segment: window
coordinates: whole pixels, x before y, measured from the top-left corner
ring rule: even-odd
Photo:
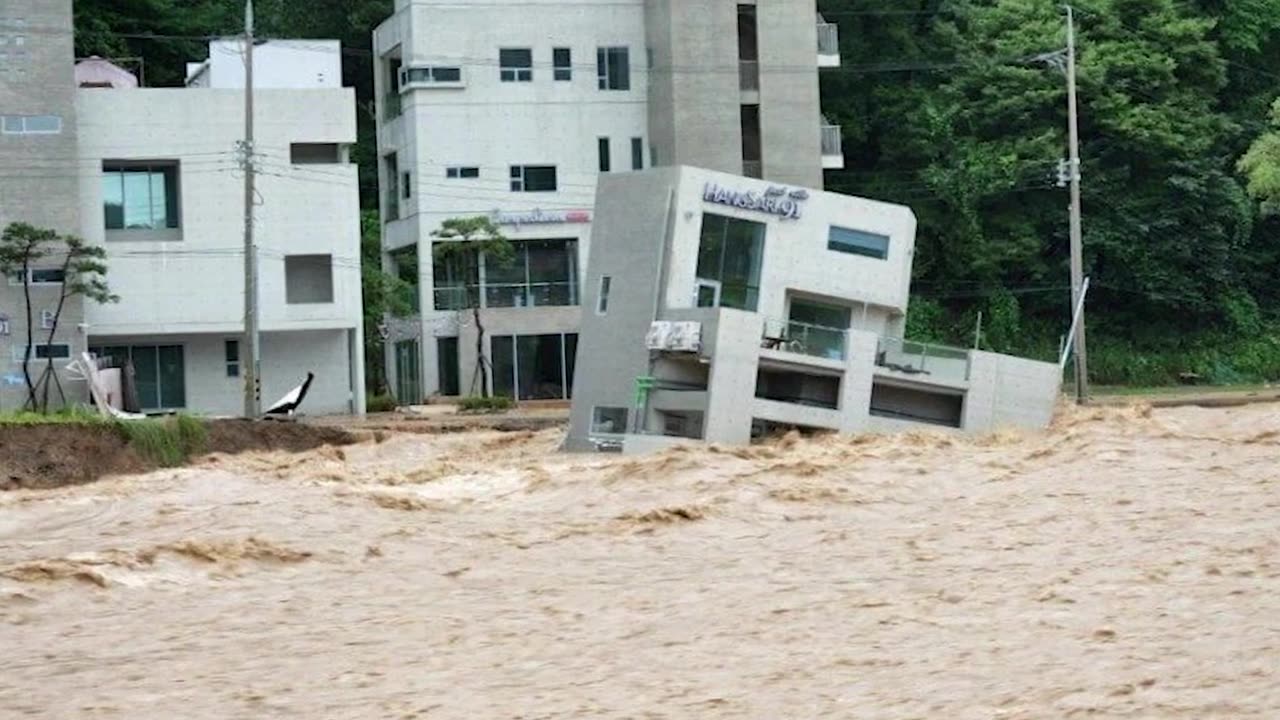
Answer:
[[[598,87],[602,90],[617,90],[624,91],[630,88],[629,50],[625,47],[598,48],[597,60]]]
[[[316,254],[312,255],[286,255],[284,259],[286,294],[286,303],[293,304],[332,303],[333,299],[332,256],[327,254]]]
[[[460,166],[462,167],[448,167],[446,170],[446,177],[452,179],[468,179],[480,177],[480,172],[478,167]]]
[[[240,376],[240,365],[239,340],[226,340],[224,343],[224,356],[226,376],[232,378]]]
[[[10,320],[8,316],[0,314],[0,336],[9,336],[11,332]]]
[[[397,157],[394,152],[383,157],[384,170],[387,181],[387,186],[384,190],[384,223],[399,219],[399,190],[398,186],[399,174]]]
[[[865,256],[880,259],[887,259],[889,240],[888,236],[835,226],[830,226],[827,249],[834,251]]]
[[[47,330],[53,328],[55,315],[55,311],[51,309],[42,309],[40,312],[40,327]]]
[[[644,166],[643,138],[636,137],[631,139],[631,154],[632,170],[642,170]]]
[[[172,409],[185,407],[185,366],[183,345],[140,345],[135,346],[120,346],[90,347],[90,352],[101,358],[111,358],[117,367],[122,367],[129,362],[133,363],[135,384],[140,406],[145,410]]]
[[[403,198],[407,199],[411,197],[410,172],[404,172],[401,176],[401,185]]]
[[[602,137],[598,139],[599,172],[609,172],[610,168],[610,145],[608,137]]]
[[[500,49],[500,81],[505,82],[528,82],[532,81],[533,72],[532,67],[532,51],[526,47],[518,49]]]
[[[60,268],[32,268],[28,270],[28,276],[30,284],[35,285],[55,285],[63,283],[64,279],[64,271]],[[22,273],[20,270],[9,275],[9,284],[16,286],[22,285]]]
[[[442,244],[438,242],[432,244],[433,305],[436,310],[457,310],[472,307],[480,302],[479,269],[479,260],[475,252],[452,253],[440,259],[436,259],[436,249]]]
[[[66,343],[43,344],[43,343],[32,346],[33,351],[31,356],[32,360],[66,359],[71,357],[70,345]],[[28,345],[14,345],[11,358],[16,362],[23,362]]]
[[[336,164],[342,162],[341,149],[338,143],[290,143],[290,160],[292,164]]]
[[[485,257],[483,283],[484,307],[537,307],[577,305],[577,242],[572,239],[544,239],[513,242],[514,258],[502,266]]]
[[[419,66],[400,69],[400,87],[406,87],[411,85],[460,84],[462,80],[461,68],[456,66],[437,66],[425,67]]]
[[[494,395],[511,397],[521,400],[550,399],[566,399],[571,397],[577,342],[577,334],[544,334],[546,335],[494,336],[492,340],[493,384]]]
[[[62,126],[61,117],[56,115],[45,115],[23,116],[10,115],[3,117],[3,121],[0,125],[0,132],[7,134],[57,134],[61,132]]]
[[[510,183],[512,192],[553,192],[557,190],[556,166],[510,166]]]
[[[605,275],[600,278],[599,291],[597,300],[596,315],[606,315],[608,310],[609,295],[611,287],[611,276]]]
[[[439,394],[445,396],[458,396],[460,392],[460,382],[458,344],[458,337],[439,337],[437,341],[437,365]]]
[[[628,409],[624,407],[594,407],[592,416],[591,433],[616,434],[626,433],[628,417]]]
[[[571,48],[553,48],[553,76],[555,81],[570,81],[572,77]]]
[[[108,230],[155,230],[179,228],[178,164],[174,162],[140,163],[117,163],[105,162],[102,183],[104,202],[105,226]]]
[[[757,305],[765,229],[764,224],[704,212],[703,217],[697,264],[697,305],[727,307],[755,311]]]

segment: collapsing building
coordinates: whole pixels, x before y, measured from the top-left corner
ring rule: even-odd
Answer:
[[[847,432],[884,431],[935,426],[979,432],[1005,426],[1041,428],[1049,423],[1062,381],[1058,364],[904,340],[916,222],[908,207],[687,167],[673,167],[599,178],[592,252],[583,291],[584,306],[567,449],[641,452],[689,439],[742,444],[772,427],[797,427]]]

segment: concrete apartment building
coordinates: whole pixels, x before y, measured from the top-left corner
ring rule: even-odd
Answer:
[[[858,432],[939,426],[978,432],[1004,426],[1044,427],[1050,421],[1062,375],[1058,365],[984,352],[903,341],[914,248],[915,219],[910,208],[685,166],[601,178],[595,209],[595,242],[584,288],[584,312],[567,449],[615,449],[637,453],[689,439],[741,444],[775,426]]]
[[[71,3],[42,0],[6,0],[0,6],[0,229],[17,221],[67,234],[79,232],[78,169],[81,165],[77,146],[76,89],[72,64],[73,46]],[[88,345],[83,324],[83,305],[77,298],[66,303],[56,336],[50,345],[45,324],[61,293],[58,257],[47,257],[31,272],[34,329],[33,376],[44,369],[51,354],[67,396],[78,399],[85,393],[84,383],[74,381],[59,371],[73,353],[83,352]],[[27,397],[21,366],[27,343],[26,306],[19,277],[0,279],[0,392],[0,411],[18,409]]]
[[[816,14],[814,0],[761,0],[741,3],[664,0],[493,3],[476,0],[396,0],[395,13],[375,30],[377,130],[384,243],[388,267],[416,285],[417,315],[388,323],[388,375],[401,402],[476,392],[475,323],[463,307],[477,297],[493,370],[490,390],[527,400],[567,398],[571,392],[582,297],[581,281],[593,238],[592,216],[597,178],[662,165],[686,164],[821,188],[823,167],[841,167],[839,129],[825,125],[818,100],[818,68],[839,63],[835,29]],[[433,263],[433,234],[444,219],[488,215],[517,246],[516,261],[502,268],[484,261]]]
[[[244,133],[243,48],[238,40],[210,42],[208,60],[187,65],[187,88],[87,87],[76,90],[81,172],[75,185],[83,237],[107,248],[108,280],[120,303],[86,308],[90,348],[101,355],[132,359],[143,409],[239,415],[243,396],[243,178],[238,147]],[[258,171],[255,224],[258,247],[262,402],[272,402],[314,372],[315,379],[303,409],[311,414],[363,412],[364,397],[357,168],[348,162],[348,149],[356,140],[354,89],[341,87],[341,54],[337,41],[268,41],[255,49],[255,164]]]

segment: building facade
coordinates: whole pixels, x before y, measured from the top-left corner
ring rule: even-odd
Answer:
[[[71,3],[42,0],[8,0],[0,5],[0,230],[16,221],[70,235],[79,231],[78,173],[83,164],[77,145]],[[61,372],[71,356],[87,349],[82,302],[77,297],[67,301],[51,343],[48,324],[63,290],[57,254],[42,259],[30,272],[32,303],[32,373],[38,377],[51,359],[69,401],[80,401],[85,395],[85,385]],[[28,397],[21,365],[27,350],[27,308],[20,276],[0,279],[0,411],[19,409]]]
[[[939,426],[979,432],[1001,426],[1043,427],[1050,421],[1062,376],[1058,365],[994,354],[904,341],[914,244],[915,217],[906,207],[688,167],[676,167],[602,178],[595,208],[596,239],[584,289],[584,312],[567,448],[575,450],[606,448],[641,451],[686,439],[741,443],[773,428],[808,428],[851,432]]]
[[[81,236],[107,249],[108,281],[121,302],[87,308],[88,346],[98,354],[133,360],[140,403],[145,411],[185,410],[197,413],[239,415],[243,406],[243,180],[241,142],[244,130],[243,55],[237,41],[211,43],[209,60],[188,65],[189,88],[81,88],[76,94],[81,170],[75,189],[80,208]],[[261,338],[261,395],[264,408],[314,372],[316,377],[302,410],[314,414],[363,412],[364,402],[358,179],[347,153],[356,138],[354,92],[341,86],[339,46],[335,41],[271,41],[255,49],[255,166],[257,170],[255,223]]]
[[[597,177],[681,163],[821,187],[823,167],[840,167],[839,128],[824,127],[818,100],[818,68],[838,63],[834,27],[817,17],[813,0],[762,0],[742,3],[678,2],[674,0],[499,3],[448,0],[397,0],[394,15],[374,30],[380,199],[387,267],[414,285],[415,316],[388,322],[388,375],[401,402],[478,392],[477,322],[467,306],[478,303],[485,336],[481,349],[492,364],[488,389],[525,400],[569,398],[581,309],[581,278],[590,254],[593,206]],[[517,249],[514,262],[435,262],[436,232],[445,219],[480,215],[492,217]]]

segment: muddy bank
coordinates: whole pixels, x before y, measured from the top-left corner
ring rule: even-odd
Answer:
[[[108,425],[51,424],[0,426],[0,491],[27,488],[51,488],[92,482],[103,476],[144,472],[156,468],[158,464],[138,451],[115,427]],[[257,450],[303,451],[326,445],[346,445],[358,441],[358,437],[339,428],[276,422],[253,422],[242,420],[217,420],[204,423],[207,431],[206,453],[238,453]]]

